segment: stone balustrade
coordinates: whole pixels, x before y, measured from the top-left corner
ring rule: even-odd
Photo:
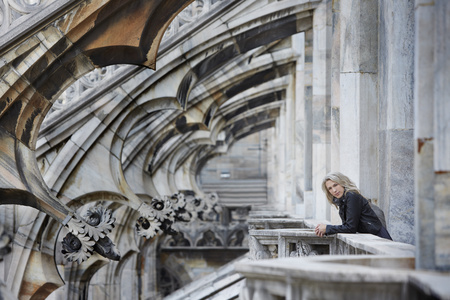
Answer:
[[[249,219],[249,243],[251,260],[238,263],[234,268],[246,278],[245,285],[242,289],[239,297],[244,300],[303,299],[421,299],[433,297],[437,299],[448,299],[450,288],[443,287],[442,282],[450,278],[447,274],[435,275],[431,280],[428,272],[415,270],[415,249],[413,245],[387,240],[371,234],[337,234],[324,237],[315,236],[314,230],[315,224],[328,222],[316,220],[265,217]]]
[[[249,219],[248,222],[249,229],[271,229],[292,228],[309,228],[305,223],[305,219],[289,218],[283,217],[285,218],[257,218]]]
[[[251,258],[256,259],[294,257],[314,255],[330,254],[330,249],[335,248],[335,237],[328,237],[320,238],[316,236],[313,229],[294,229],[270,229],[250,230],[249,233],[250,238],[249,242],[250,246],[250,252]]]
[[[407,244],[390,241],[370,234],[339,234],[322,237],[316,236],[313,229],[307,228],[301,228],[297,229],[289,228],[287,229],[262,229],[249,231],[250,241],[250,250],[251,258],[256,259],[294,257],[329,254],[333,255],[371,254],[394,255],[404,257],[414,257],[414,246]]]
[[[265,300],[284,299],[289,300],[312,299],[414,299],[407,297],[412,294],[406,288],[408,280],[408,272],[414,267],[414,257],[387,257],[383,255],[341,255],[331,256],[330,255],[296,258],[285,258],[247,262],[236,265],[236,270],[245,276],[247,285],[241,290],[240,299],[245,300]]]

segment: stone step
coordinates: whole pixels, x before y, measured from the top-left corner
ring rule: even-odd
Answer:
[[[261,205],[267,203],[267,180],[253,179],[255,180],[224,180],[205,183],[201,186],[204,193],[217,193],[220,204],[228,206],[241,206],[245,203],[246,206],[251,205]]]

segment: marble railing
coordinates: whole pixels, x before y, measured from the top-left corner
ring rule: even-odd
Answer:
[[[288,229],[258,229],[249,231],[249,242],[251,258],[256,259],[295,257],[318,255],[342,255],[365,254],[371,254],[392,255],[406,257],[414,257],[414,246],[407,244],[390,241],[370,234],[338,234],[329,236],[321,237],[316,236],[313,229],[305,228],[296,229],[290,228]]]
[[[240,263],[236,265],[235,269],[246,278],[245,286],[241,291],[239,299],[248,300],[284,299],[288,300],[307,299],[392,299],[421,299],[411,297],[412,293],[407,287],[409,274],[414,267],[414,259],[410,257],[397,257],[381,255],[325,255],[309,257],[270,259]]]
[[[315,236],[314,228],[317,223],[329,223],[324,221],[286,218],[265,218],[249,219],[249,235],[250,261],[240,263],[236,265],[236,270],[246,278],[245,285],[241,290],[240,299],[246,300],[267,299],[419,299],[423,292],[412,286],[410,277],[415,267],[415,246],[392,241],[369,234],[337,234],[324,237]]]
[[[315,236],[314,227],[319,223],[323,223],[328,224],[328,221],[311,220],[305,219],[283,217],[279,218],[262,218],[253,218],[248,220],[249,228],[249,232],[250,254],[252,259],[293,257],[328,254],[333,255],[376,254],[402,256],[407,257],[414,256],[415,247],[411,245],[388,240],[369,234],[339,234],[322,237]]]

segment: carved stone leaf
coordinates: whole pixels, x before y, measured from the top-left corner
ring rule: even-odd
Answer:
[[[88,236],[84,236],[80,235],[77,236],[69,232],[63,240],[62,243],[62,252],[65,258],[69,261],[75,261],[81,263],[86,260],[92,255],[95,242],[91,240]]]
[[[160,226],[161,226],[161,222],[156,219],[148,219],[141,217],[137,220],[136,226],[137,232],[139,236],[142,236],[148,239],[153,237],[158,233],[161,231]]]
[[[92,208],[88,210],[85,217],[86,223],[87,223],[85,227],[87,235],[91,237],[97,242],[100,238],[104,238],[109,232],[111,232],[114,227],[115,218],[112,215],[111,210],[105,208],[101,206],[97,206]]]
[[[167,220],[174,221],[174,215],[175,215],[171,205],[171,201],[166,197],[163,199],[153,198],[151,204],[154,210],[155,217],[161,222],[167,219]]]
[[[144,203],[138,208],[138,211],[143,218],[148,219],[154,219],[155,217],[154,209],[150,206]]]
[[[66,225],[70,232],[71,232],[75,235],[84,234],[85,232],[85,225],[87,224],[75,216],[70,219],[70,220]]]
[[[186,206],[186,201],[184,195],[184,194],[179,192],[172,195],[169,199],[171,203],[173,210],[176,211]]]

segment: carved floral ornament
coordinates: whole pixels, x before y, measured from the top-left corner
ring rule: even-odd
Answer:
[[[206,200],[196,197],[191,196],[187,197],[182,193],[178,192],[170,196],[165,196],[161,199],[153,198],[150,204],[143,204],[139,209],[141,216],[137,221],[136,226],[138,235],[148,238],[151,238],[160,233],[164,233],[172,235],[177,233],[179,229],[175,225],[181,222],[184,223],[191,222],[197,219],[204,220],[207,216],[206,212],[209,214],[213,212],[218,214],[221,210],[219,203],[217,194],[207,196]]]
[[[137,221],[136,226],[138,235],[147,238],[152,238],[158,234],[163,233],[172,235],[178,232],[177,227],[172,225],[181,222],[186,223],[198,219],[205,220],[211,217],[211,214],[220,212],[221,208],[218,202],[218,198],[217,194],[211,194],[207,196],[205,200],[195,197],[185,198],[184,194],[177,193],[170,196],[165,196],[161,199],[157,198],[153,198],[149,204],[143,203],[138,210],[141,215]],[[110,209],[106,209],[100,205],[89,209],[83,217],[74,214],[67,217],[64,224],[70,232],[63,238],[62,245],[62,253],[67,260],[80,263],[87,260],[93,253],[94,251],[105,257],[114,260],[120,260],[120,255],[112,241],[106,236],[111,232],[114,227],[115,218],[113,217]]]
[[[114,260],[120,260],[120,255],[112,242],[106,235],[111,232],[114,227],[115,218],[112,217],[111,210],[100,206],[97,206],[89,209],[83,219],[78,216],[69,216],[70,219],[66,225],[70,232],[65,236],[62,242],[62,252],[65,258],[69,261],[75,261],[80,263],[88,259],[92,254],[95,251],[101,255]]]

